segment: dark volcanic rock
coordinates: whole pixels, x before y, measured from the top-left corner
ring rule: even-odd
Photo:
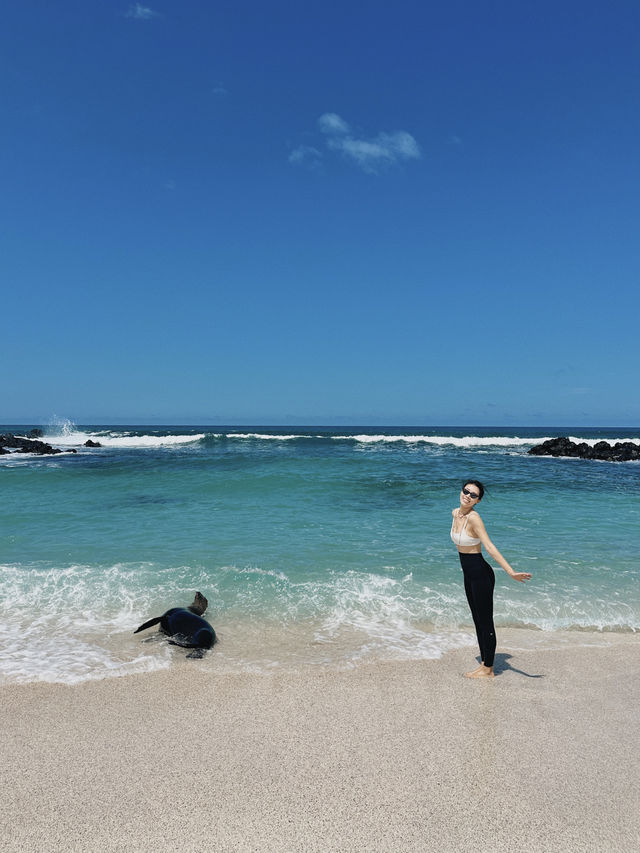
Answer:
[[[85,443],[84,445],[85,447],[94,448],[98,448],[102,447],[101,443],[88,439]]]
[[[613,447],[612,453],[615,454],[615,461],[633,461],[640,460],[640,447],[634,443],[630,442],[617,442]]]
[[[584,442],[578,443],[572,442],[568,437],[559,437],[544,442],[531,448],[528,453],[532,455],[573,457],[587,459],[595,459],[605,461],[633,461],[640,460],[640,446],[632,442],[618,442],[613,445],[605,441],[597,442],[593,447]]]
[[[10,448],[20,453],[32,453],[40,455],[58,454],[64,451],[57,449],[44,442],[38,440],[25,438],[9,434],[0,435],[0,447],[5,448]]]
[[[28,436],[29,438],[36,439],[43,437],[43,433],[42,429],[38,428],[34,428],[29,431]]]

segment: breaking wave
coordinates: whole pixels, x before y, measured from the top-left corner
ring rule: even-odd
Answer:
[[[250,567],[192,567],[162,568],[151,563],[104,566],[75,565],[63,567],[0,565],[0,682],[23,683],[38,681],[70,683],[165,669],[182,654],[154,632],[134,636],[135,627],[171,606],[187,606],[198,588],[210,599],[207,615],[222,639],[207,665],[232,670],[270,671],[291,662],[341,667],[372,659],[411,660],[440,658],[446,651],[475,643],[461,580],[424,582],[410,573],[403,576],[362,571],[333,571],[313,579],[294,579],[283,571]],[[640,629],[638,608],[622,600],[606,600],[543,588],[526,599],[503,590],[496,602],[496,625],[545,630],[584,630],[632,632]]]

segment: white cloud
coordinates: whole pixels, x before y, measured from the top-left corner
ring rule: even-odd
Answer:
[[[350,127],[340,116],[334,113],[324,113],[318,120],[318,124],[322,132],[328,134],[346,134],[350,132]]]
[[[223,84],[219,83],[212,90],[213,94],[219,97],[224,97],[229,94],[228,90],[225,88]]]
[[[318,166],[323,155],[317,148],[310,146],[302,145],[291,152],[288,159],[290,163],[297,164],[305,164],[313,168]]]
[[[415,138],[406,131],[382,132],[371,138],[359,138],[354,135],[349,124],[336,113],[324,113],[318,120],[318,126],[325,138],[326,145],[330,150],[339,152],[347,159],[353,162],[367,173],[375,174],[382,169],[404,160],[421,159],[421,150]],[[300,146],[289,155],[289,162],[299,163],[311,156],[317,160],[322,156],[318,149],[307,146]]]
[[[144,6],[140,3],[135,3],[130,6],[125,15],[125,17],[140,20],[148,20],[157,16],[158,13],[151,9],[150,7]]]

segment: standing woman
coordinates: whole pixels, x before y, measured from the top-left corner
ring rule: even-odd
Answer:
[[[475,511],[475,507],[483,497],[484,489],[482,483],[476,480],[464,481],[460,495],[460,507],[452,510],[451,537],[458,549],[461,566],[464,574],[464,587],[476,630],[480,650],[481,664],[474,670],[464,674],[470,678],[494,677],[493,667],[496,644],[495,630],[493,620],[493,593],[495,582],[495,576],[493,570],[482,555],[482,544],[487,551],[515,581],[524,582],[531,578],[531,574],[526,572],[515,572],[491,541],[479,514]]]

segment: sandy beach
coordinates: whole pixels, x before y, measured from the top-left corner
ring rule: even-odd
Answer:
[[[215,674],[188,660],[162,672],[87,682],[71,687],[54,683],[2,688],[2,834],[4,851],[147,851],[157,849],[240,851],[587,851],[636,851],[640,845],[640,785],[637,720],[640,692],[640,644],[633,635],[622,635],[614,645],[530,647],[519,641],[530,632],[502,631],[494,681],[470,681],[460,676],[473,660],[471,649],[461,649],[433,661],[363,665],[348,672],[311,668],[276,675]]]

